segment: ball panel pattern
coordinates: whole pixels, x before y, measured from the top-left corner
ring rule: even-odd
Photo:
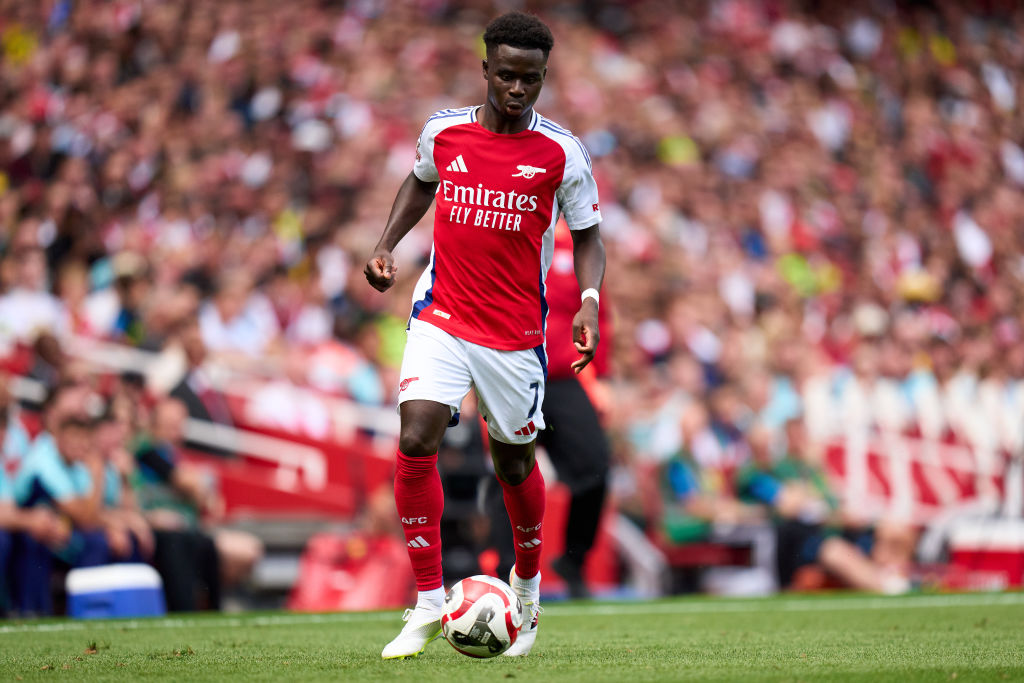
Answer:
[[[485,576],[474,576],[463,580],[454,585],[446,596],[441,620],[442,632],[450,644],[460,653],[477,658],[487,658],[496,656],[507,650],[516,640],[523,622],[521,602],[508,585],[496,578]]]

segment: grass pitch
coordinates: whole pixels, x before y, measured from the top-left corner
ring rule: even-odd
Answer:
[[[473,660],[458,654],[439,638],[418,659],[382,662],[378,652],[402,625],[398,613],[309,615],[288,613],[175,617],[149,620],[89,622],[58,620],[0,623],[0,680],[131,680],[135,679],[349,681],[389,680],[462,682],[513,679],[536,681],[900,681],[983,681],[1024,680],[1024,594],[928,595],[892,598],[843,595],[742,600],[694,598],[641,603],[548,603],[533,655],[524,659]]]

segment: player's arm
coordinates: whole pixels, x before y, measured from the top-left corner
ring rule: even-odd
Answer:
[[[399,189],[383,234],[365,268],[364,273],[369,283],[377,290],[383,292],[392,286],[397,268],[394,264],[392,252],[399,242],[423,217],[433,201],[438,183],[421,181],[412,171]]]
[[[584,229],[572,230],[574,262],[575,273],[582,293],[592,289],[600,291],[604,276],[606,263],[604,246],[600,236],[599,223]],[[580,308],[573,320],[573,341],[577,350],[582,356],[570,365],[578,375],[593,359],[600,337],[598,322],[598,301],[590,296],[582,300]]]

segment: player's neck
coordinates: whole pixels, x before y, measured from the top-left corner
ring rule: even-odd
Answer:
[[[477,120],[483,128],[497,134],[514,134],[519,133],[527,129],[533,119],[533,107],[528,107],[517,119],[511,119],[501,114],[488,102],[481,107]]]

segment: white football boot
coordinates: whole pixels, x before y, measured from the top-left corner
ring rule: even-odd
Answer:
[[[396,638],[391,641],[383,650],[381,654],[383,659],[402,659],[410,657],[416,657],[423,652],[427,644],[440,635],[441,631],[441,612],[439,608],[435,610],[418,605],[415,609],[406,609],[403,618],[406,624]]]
[[[514,644],[505,652],[502,656],[525,656],[529,654],[536,640],[539,616],[544,611],[539,603],[539,583],[540,577],[539,572],[536,579],[537,588],[531,590],[524,588],[515,573],[514,566],[509,576],[509,584],[520,599],[524,610],[523,625]]]

